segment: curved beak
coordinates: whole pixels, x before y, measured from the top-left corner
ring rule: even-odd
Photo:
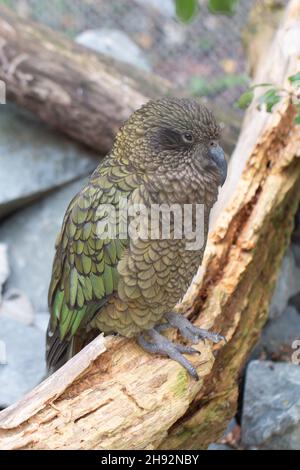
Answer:
[[[227,175],[227,163],[224,151],[220,145],[217,145],[210,149],[210,151],[211,157],[216,164],[218,168],[220,175],[220,184],[222,187],[225,182]]]

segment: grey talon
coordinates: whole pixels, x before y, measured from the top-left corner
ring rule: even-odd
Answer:
[[[151,353],[157,353],[168,357],[174,360],[183,366],[194,379],[199,380],[199,377],[196,370],[193,366],[182,354],[201,354],[199,351],[189,346],[174,343],[169,340],[158,332],[154,327],[153,329],[148,330],[139,336],[137,338],[138,344],[145,350]],[[146,334],[149,337],[150,341],[144,338]]]
[[[187,318],[182,315],[175,312],[168,312],[165,317],[171,326],[178,328],[182,336],[188,340],[195,344],[202,340],[208,339],[214,343],[218,343],[223,340],[226,342],[224,336],[218,334],[198,327],[192,324]]]

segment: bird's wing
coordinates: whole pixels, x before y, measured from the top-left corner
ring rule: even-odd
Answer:
[[[107,234],[107,219],[110,208],[117,207],[120,197],[128,197],[136,186],[130,174],[126,174],[122,168],[105,168],[93,176],[85,188],[71,201],[63,221],[62,229],[57,241],[51,281],[49,291],[49,308],[51,316],[48,331],[48,357],[59,342],[72,338],[81,326],[85,325],[94,314],[105,304],[112,293],[117,290],[118,280],[117,266],[128,243],[127,239],[114,238]],[[116,211],[116,231],[120,220],[119,212]]]

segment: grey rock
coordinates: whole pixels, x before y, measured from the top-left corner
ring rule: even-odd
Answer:
[[[295,308],[300,314],[300,292],[299,292],[291,298],[289,302],[290,305],[295,307]]]
[[[44,359],[45,343],[44,333],[32,326],[27,326],[13,319],[1,316],[0,343],[2,346],[2,354],[5,350],[5,359],[0,366],[0,409],[8,406],[20,398],[40,382],[45,374],[45,363]]]
[[[52,189],[63,185],[73,180],[91,173],[97,164],[95,154],[66,138],[58,132],[51,130],[35,118],[31,114],[12,105],[1,105],[0,122],[0,162],[1,166],[0,179],[0,217],[1,217],[38,198]]]
[[[299,366],[288,363],[275,363],[268,361],[252,361],[248,366],[247,370],[244,397],[242,419],[242,438],[243,444],[249,448],[270,449],[278,449],[282,450],[289,449],[300,450],[300,370]]]
[[[293,243],[291,246],[295,259],[296,263],[297,266],[300,267],[300,244]]]
[[[163,0],[165,1],[157,0],[136,0],[142,7],[149,8],[149,7],[155,10],[161,14],[162,15],[166,17],[172,18],[175,14],[175,5],[173,0]]]
[[[295,341],[300,339],[300,315],[296,308],[292,306],[288,306],[285,312],[278,318],[272,321],[269,321],[263,330],[260,344],[268,355],[279,354],[282,352],[291,356],[293,351],[292,346]]]
[[[88,30],[83,32],[76,37],[76,42],[84,46],[123,62],[127,63],[145,71],[150,71],[151,67],[144,56],[141,49],[122,31],[110,29],[98,29],[96,30]]]
[[[34,324],[37,328],[45,334],[48,326],[49,318],[49,314],[48,312],[44,312],[42,313],[38,313],[35,315]]]
[[[269,318],[274,319],[279,317],[285,310],[288,304],[290,298],[300,291],[300,269],[296,265],[295,258],[293,252],[291,248],[289,248],[283,260],[282,266],[274,293],[272,299],[269,312]]]
[[[208,446],[207,450],[234,450],[231,447],[225,444],[224,444],[213,443]]]
[[[2,240],[8,245],[11,268],[11,274],[7,283],[8,288],[16,288],[24,292],[32,303],[35,311],[46,312],[48,308],[47,303],[47,293],[50,280],[54,251],[55,240],[60,229],[65,211],[69,203],[75,194],[82,189],[87,179],[81,179],[59,190],[47,197],[11,217],[2,224],[0,228],[0,240]]]
[[[295,244],[299,246],[300,244],[300,205],[296,214],[295,221],[295,226],[294,231],[292,235],[292,239]]]
[[[3,287],[9,276],[10,272],[8,257],[7,252],[7,245],[0,243],[0,303],[1,305],[2,295],[2,291]]]
[[[234,450],[232,447],[226,444],[222,443],[212,443],[208,446],[207,450]],[[235,418],[232,418],[227,426],[227,428],[223,436],[222,441],[226,438],[227,435],[232,432],[237,425],[237,422]]]
[[[178,46],[182,44],[183,44],[186,39],[187,31],[184,25],[185,24],[178,23],[172,22],[174,23],[168,22],[164,24],[164,29],[165,39],[169,47],[172,46]]]
[[[32,305],[27,296],[20,291],[16,289],[11,289],[5,293],[2,304],[0,306],[0,315],[5,315],[27,325],[33,324],[34,320],[34,311]]]

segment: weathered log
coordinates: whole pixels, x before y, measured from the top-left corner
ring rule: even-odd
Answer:
[[[143,353],[134,341],[116,337],[98,337],[62,368],[17,403],[0,413],[0,449],[154,449],[202,449],[221,435],[237,407],[238,377],[267,317],[268,306],[282,257],[290,237],[295,213],[300,199],[300,127],[294,124],[295,109],[288,97],[280,103],[272,114],[257,111],[255,104],[249,111],[235,152],[231,161],[231,173],[217,206],[203,266],[179,308],[199,325],[215,329],[226,336],[228,344],[215,346],[207,343],[198,346],[202,354],[199,358],[191,358],[201,378],[199,382],[194,381],[175,361]],[[277,85],[289,87],[287,77],[300,69],[300,6],[298,0],[291,0],[282,25],[279,29],[260,74],[262,81],[276,80]],[[290,36],[298,39],[291,48]]]
[[[276,0],[262,0],[259,2],[252,2],[252,4],[246,26],[242,33],[243,44],[247,56],[249,72],[253,78],[261,66],[261,61],[264,60],[266,52],[273,37],[277,30],[284,13],[285,6]]]
[[[35,113],[44,121],[75,139],[104,154],[110,149],[116,132],[133,111],[150,98],[157,98],[173,92],[171,83],[155,76],[138,70],[128,65],[94,52],[75,43],[63,35],[28,20],[20,19],[8,9],[0,4],[0,79],[6,83],[7,98]],[[234,112],[224,109],[220,111],[213,106],[215,113],[226,125],[223,141],[224,147],[229,154],[233,150],[239,129],[239,122]]]

